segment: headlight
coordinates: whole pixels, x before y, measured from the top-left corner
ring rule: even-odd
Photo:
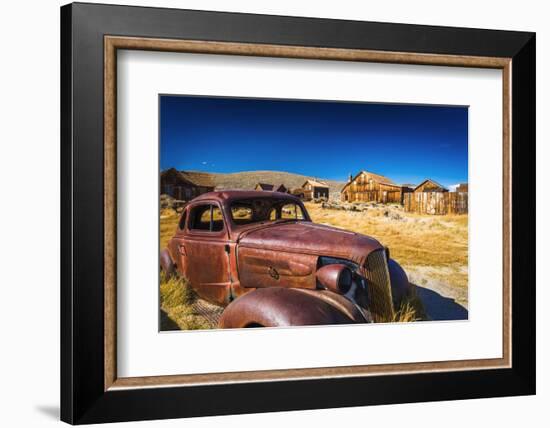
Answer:
[[[329,264],[331,265],[326,265],[318,269],[316,276],[319,283],[322,287],[336,293],[344,295],[350,290],[353,280],[353,275],[351,270],[344,264]]]

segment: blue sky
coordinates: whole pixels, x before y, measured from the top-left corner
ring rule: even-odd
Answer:
[[[448,186],[467,181],[468,171],[468,107],[458,107],[311,101],[177,96],[161,95],[160,100],[160,170],[172,167],[182,170],[195,170],[224,173],[259,170],[285,171],[314,177],[345,181],[350,173],[354,175],[362,169],[387,176],[396,182],[417,184],[428,177]]]

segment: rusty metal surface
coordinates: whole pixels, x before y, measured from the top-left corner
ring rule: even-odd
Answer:
[[[233,201],[239,199],[248,199],[257,197],[277,199],[283,197],[298,203],[302,203],[299,198],[289,194],[284,194],[280,192],[274,192],[268,193],[260,191],[232,190],[220,191],[210,192],[199,196],[193,199],[193,202],[201,202],[207,200],[216,200],[224,203]]]
[[[367,280],[368,292],[368,307],[376,322],[387,322],[392,321],[394,314],[394,310],[392,298],[392,293],[390,279],[387,263],[385,250],[381,249],[370,253],[362,270],[364,275]]]
[[[166,276],[167,277],[171,277],[175,272],[175,267],[169,252],[167,249],[165,249],[161,251],[159,259],[160,265],[160,267],[162,271]]]
[[[367,256],[371,251],[383,248],[381,244],[373,238],[333,227],[307,222],[298,222],[266,225],[260,228],[244,232],[239,239],[240,246],[265,249],[295,253],[335,257],[350,260],[359,264],[363,264]]]
[[[310,290],[281,288],[280,287],[258,289],[241,297],[230,304],[223,313],[219,323],[219,328],[237,328],[263,326],[268,327],[320,325],[333,324],[345,324],[367,322],[361,313],[350,301],[343,297],[327,291],[316,291]]]
[[[295,322],[300,325],[331,324],[365,322],[364,313],[355,306],[358,302],[364,309],[373,304],[375,320],[386,320],[393,315],[391,304],[391,291],[386,267],[379,264],[386,261],[380,259],[373,269],[367,269],[367,258],[372,253],[383,254],[384,247],[376,240],[367,236],[327,226],[312,223],[302,202],[295,196],[274,192],[238,191],[209,192],[196,198],[186,206],[183,214],[189,223],[190,210],[199,205],[210,204],[219,207],[223,220],[223,228],[214,231],[190,229],[186,224],[177,230],[167,247],[180,275],[186,278],[201,298],[220,306],[228,306],[231,324],[252,322],[252,315],[271,325],[285,325],[289,322]],[[350,261],[358,265],[361,272],[370,282],[368,297],[365,292],[356,287],[344,296],[319,288],[316,275],[320,256]],[[299,205],[304,213],[304,220],[285,219],[236,225],[231,219],[230,207],[235,200],[266,198],[278,203],[282,200]],[[262,305],[263,314],[252,308],[254,304]],[[237,316],[235,308],[240,308],[241,314]],[[272,289],[277,291],[258,291]],[[272,308],[266,306],[268,301]],[[298,313],[290,313],[291,309]]]
[[[352,274],[348,267],[342,264],[331,264],[322,267],[317,270],[316,277],[320,284],[322,286],[328,290],[340,294],[346,294],[350,289],[352,285]],[[342,279],[342,276],[347,274],[348,277],[344,284],[341,283]]]
[[[404,298],[410,297],[413,292],[412,288],[406,273],[402,267],[393,259],[388,259],[388,270],[390,275],[391,283],[392,296],[393,302],[396,307],[401,303]]]
[[[317,257],[313,255],[297,253],[296,254],[270,249],[268,245],[265,249],[257,248],[250,248],[241,244],[238,248],[237,257],[241,286],[247,288],[283,287],[290,288],[309,288],[313,289],[316,287],[315,268],[316,270]]]

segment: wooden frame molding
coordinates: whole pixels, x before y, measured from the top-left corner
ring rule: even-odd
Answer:
[[[511,119],[512,109],[512,58],[388,52],[381,51],[241,43],[105,36],[104,41],[104,327],[104,390],[152,387],[184,386],[323,378],[358,377],[385,374],[389,375],[415,373],[507,368],[511,367],[512,357],[511,281],[512,275],[511,255],[512,187],[512,167],[511,163],[512,141]],[[193,53],[333,60],[487,68],[501,69],[503,79],[503,328],[503,358],[432,362],[276,370],[204,374],[118,378],[116,363],[116,205],[117,174],[116,167],[116,109],[117,49],[123,49]]]

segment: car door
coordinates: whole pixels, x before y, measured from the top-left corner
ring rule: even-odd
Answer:
[[[187,277],[195,291],[203,298],[214,303],[221,304],[227,303],[230,291],[229,258],[229,246],[227,229],[221,208],[216,202],[199,202],[189,207],[187,225],[183,244],[185,248],[180,248],[180,254],[185,253]]]

